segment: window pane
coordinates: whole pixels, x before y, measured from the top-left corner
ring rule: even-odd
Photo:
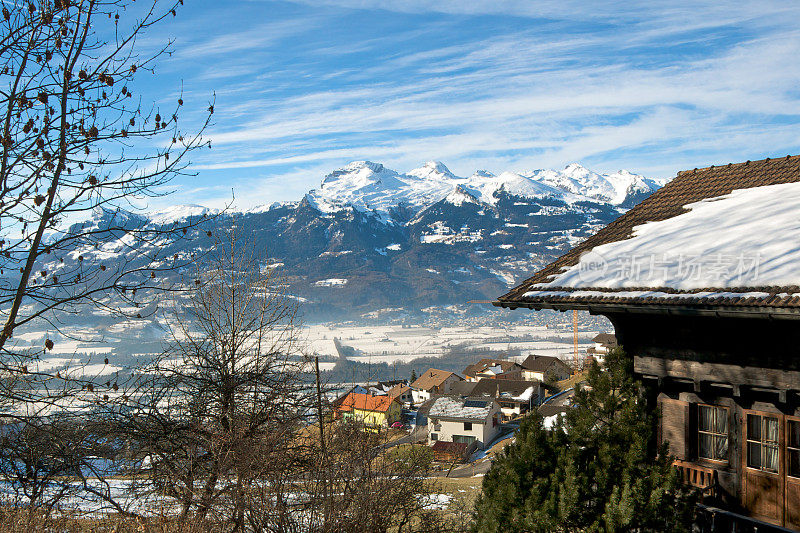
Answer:
[[[800,450],[787,450],[788,458],[787,464],[788,470],[788,475],[795,477],[800,477]]]
[[[727,435],[728,431],[728,410],[724,408],[716,408],[716,427],[715,431],[718,433]]]
[[[761,417],[757,415],[747,415],[747,440],[761,441]]]
[[[699,433],[699,456],[703,458],[714,459],[712,441],[712,435],[705,433]]]
[[[764,441],[767,442],[767,441],[776,442],[778,441],[779,428],[778,423],[778,418],[766,417],[764,419],[765,424],[764,431]]]
[[[715,436],[714,458],[718,460],[727,460],[728,454],[728,436]]]
[[[788,429],[788,446],[800,448],[800,422],[790,420],[787,425]]]
[[[761,469],[761,445],[757,443],[748,442],[747,447],[747,466],[752,468]]]
[[[709,432],[713,430],[713,408],[709,406],[702,406],[702,404],[699,408],[699,427],[700,431],[705,431]]]
[[[778,446],[764,445],[764,460],[763,469],[766,470],[776,472],[778,471]]]

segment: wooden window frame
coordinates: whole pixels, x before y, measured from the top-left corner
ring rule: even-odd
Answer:
[[[784,474],[781,463],[784,457],[785,443],[782,442],[781,436],[783,415],[767,412],[746,412],[744,420],[744,458],[743,465],[748,469],[766,474],[779,476]],[[777,423],[778,433],[777,440],[773,441],[769,441],[765,440],[765,418],[775,419]],[[764,468],[764,452],[767,447],[773,447],[777,450],[776,470],[773,470]],[[750,439],[749,423],[748,417],[752,416],[761,418],[760,425],[760,440]],[[749,443],[758,443],[760,452],[760,466],[756,467],[750,466]]]
[[[717,405],[701,403],[696,404],[696,422],[694,430],[694,436],[696,440],[696,450],[698,461],[725,465],[730,464],[731,440],[731,411],[730,407],[722,405]],[[715,409],[722,409],[726,411],[727,425],[727,431],[723,433],[715,431],[705,431],[701,429],[700,418],[701,420],[701,408],[705,407]],[[705,434],[712,436],[712,447],[713,449],[714,437],[719,437],[724,435],[727,440],[726,458],[722,459],[718,459],[701,456],[700,435]],[[714,426],[716,426],[716,416],[713,419]]]
[[[794,480],[800,480],[800,475],[797,476],[790,474],[790,451],[796,451],[800,454],[800,443],[796,446],[790,446],[790,438],[789,423],[795,423],[800,424],[800,417],[786,415],[785,418],[785,441],[784,445],[785,453],[785,476]]]

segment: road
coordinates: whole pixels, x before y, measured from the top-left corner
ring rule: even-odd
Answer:
[[[446,477],[453,478],[462,478],[471,477],[487,473],[491,467],[492,463],[492,458],[490,457],[485,460],[476,464],[469,464],[461,465],[453,469]]]

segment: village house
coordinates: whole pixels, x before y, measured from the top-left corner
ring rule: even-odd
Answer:
[[[619,346],[615,335],[606,333],[600,333],[591,340],[594,342],[594,347],[590,348],[594,354],[605,355]]]
[[[385,395],[365,394],[350,392],[336,408],[337,417],[346,420],[356,420],[371,428],[387,427],[401,420],[402,406],[395,398]]]
[[[482,379],[476,382],[464,381],[453,385],[452,392],[457,395],[464,397],[489,397],[495,400],[500,406],[503,420],[507,421],[525,414],[540,404],[544,397],[545,391],[540,382],[536,381],[511,380],[506,379]]]
[[[606,355],[614,349],[618,347],[618,344],[616,338],[613,334],[604,333],[600,333],[592,339],[594,346],[589,347],[586,352],[588,357],[601,364],[603,363]]]
[[[513,378],[519,377],[521,372],[523,371],[523,367],[513,361],[497,359],[482,359],[478,362],[467,366],[464,371],[464,376],[467,381],[476,382],[482,379],[492,379],[503,376]]]
[[[500,407],[493,399],[483,398],[442,396],[434,400],[430,407],[428,415],[429,444],[439,441],[463,443],[469,445],[475,442],[481,448],[492,442],[499,432],[501,421]]]
[[[521,364],[522,369],[521,373],[522,379],[530,381],[538,381],[543,382],[548,381],[561,381],[569,378],[573,373],[572,369],[559,358],[552,356],[529,355]]]
[[[415,404],[419,404],[431,399],[435,395],[440,395],[449,394],[452,384],[464,380],[459,375],[453,372],[430,368],[422,374],[411,384],[413,400]]]
[[[667,443],[685,479],[704,490],[706,501],[701,514],[714,516],[723,531],[750,521],[749,530],[759,521],[800,531],[800,358],[796,357],[800,338],[800,156],[787,157],[682,171],[669,184],[495,302],[499,306],[509,308],[584,310],[609,317],[621,347],[634,359],[634,373],[645,385],[653,405],[660,409],[659,438]]]
[[[413,391],[411,387],[405,383],[398,383],[387,391],[386,394],[400,402],[404,406],[410,406],[413,402]]]

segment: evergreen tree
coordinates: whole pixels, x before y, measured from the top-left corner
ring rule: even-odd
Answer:
[[[412,369],[410,381],[411,384],[417,380],[417,377],[415,369]]]
[[[606,369],[600,369],[596,363],[590,368],[586,386],[576,389],[574,406],[552,430],[546,430],[538,413],[529,417],[522,423],[516,440],[498,456],[483,482],[483,492],[476,504],[473,532],[628,531],[653,532],[675,532],[690,531],[696,494],[681,484],[665,445],[658,449],[655,442],[656,414],[647,406],[638,384],[632,379],[632,359],[618,349],[606,357]]]

